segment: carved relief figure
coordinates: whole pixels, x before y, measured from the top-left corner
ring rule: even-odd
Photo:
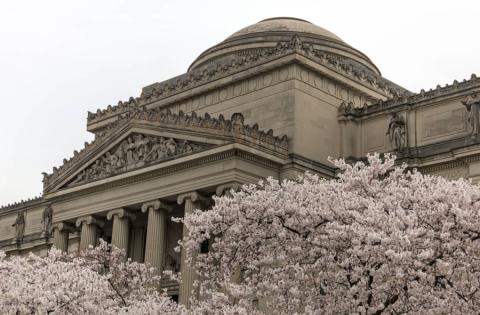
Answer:
[[[462,101],[462,104],[466,106],[467,112],[467,121],[469,128],[470,134],[474,137],[479,135],[480,131],[480,95],[474,94],[475,95],[468,96],[466,100]]]
[[[167,158],[183,154],[189,154],[203,147],[197,144],[190,143],[186,140],[178,141],[172,138],[168,138],[151,136],[147,136],[140,134],[135,134],[130,136],[125,140],[116,148],[108,152],[97,160],[88,168],[82,171],[70,185],[83,182],[104,178],[118,173],[127,171],[160,161]]]
[[[402,152],[405,146],[405,136],[406,132],[405,129],[406,125],[404,120],[401,116],[396,113],[392,113],[389,123],[388,128],[386,135],[388,135],[391,144],[395,151]]]
[[[25,220],[24,211],[17,213],[17,217],[13,225],[12,223],[12,226],[14,226],[16,230],[16,236],[15,234],[16,241],[17,243],[22,241],[23,239],[25,227]]]
[[[42,219],[41,223],[43,224],[42,233],[44,236],[48,238],[50,236],[52,228],[53,210],[50,204],[44,210],[42,215]]]

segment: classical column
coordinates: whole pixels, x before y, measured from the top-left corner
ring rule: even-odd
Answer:
[[[231,196],[231,190],[235,191],[235,192],[240,190],[242,185],[240,183],[236,182],[230,182],[232,183],[228,183],[217,186],[216,190],[216,194],[217,196],[221,196],[225,194],[227,196]]]
[[[57,249],[62,250],[60,251],[67,252],[68,250],[68,245],[69,233],[74,230],[73,226],[65,222],[60,222],[52,225],[53,237],[53,246]]]
[[[145,254],[144,256],[145,250],[145,243],[146,227],[133,227],[130,234],[130,239],[129,244],[130,242],[129,251],[129,257],[131,257],[132,261],[139,262],[143,263],[144,262]]]
[[[125,258],[127,257],[128,253],[130,230],[130,220],[134,220],[135,216],[126,210],[122,208],[118,209],[112,210],[107,213],[107,219],[112,220],[113,218],[112,238],[111,244],[116,247],[125,251]]]
[[[186,253],[182,248],[181,255],[181,262],[180,271],[181,269],[182,282],[179,289],[179,303],[184,304],[188,309],[190,306],[190,297],[192,293],[194,281],[198,279],[195,269],[186,263]],[[193,191],[188,193],[180,194],[177,199],[178,204],[184,204],[184,216],[190,213],[195,209],[201,208],[201,202],[206,202],[206,199],[197,192]],[[185,239],[188,235],[188,230],[184,223],[183,228],[183,233],[182,238]]]
[[[78,218],[76,222],[76,226],[79,227],[81,226],[81,236],[80,241],[79,250],[83,250],[87,249],[89,245],[96,246],[97,238],[97,231],[98,227],[103,227],[104,222],[90,215]]]
[[[163,270],[166,253],[166,222],[167,212],[172,210],[170,206],[158,200],[152,200],[154,201],[147,202],[142,205],[141,211],[144,213],[148,212],[148,216],[147,231],[144,261],[157,269],[160,274]]]

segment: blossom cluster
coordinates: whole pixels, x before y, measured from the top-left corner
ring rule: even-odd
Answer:
[[[214,207],[207,211],[196,211],[184,219],[190,233],[187,239],[182,245],[191,264],[195,265],[201,280],[197,284],[199,295],[193,296],[193,307],[200,314],[223,314],[225,309],[234,314],[255,314],[265,312],[276,314],[476,314],[480,306],[480,189],[470,182],[462,179],[451,181],[439,177],[422,174],[405,166],[395,167],[395,157],[388,155],[381,157],[376,154],[368,156],[365,163],[348,164],[343,160],[332,161],[339,170],[337,179],[329,180],[308,173],[297,181],[285,180],[281,182],[270,178],[256,185],[248,185],[238,192],[231,191],[227,196],[216,198]],[[199,246],[208,240],[211,244],[208,253],[199,252]]]
[[[2,314],[153,314],[177,314],[177,306],[166,293],[158,290],[160,278],[155,270],[143,264],[125,260],[124,252],[101,241],[99,246],[79,253],[67,254],[53,248],[49,251],[47,256],[42,257],[31,254],[24,256],[13,255],[7,258],[4,253],[0,253],[0,309]]]

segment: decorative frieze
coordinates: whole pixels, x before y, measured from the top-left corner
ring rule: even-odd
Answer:
[[[77,176],[68,186],[72,186],[104,178],[121,173],[153,164],[176,157],[196,152],[209,147],[204,144],[197,144],[192,142],[170,138],[152,136],[136,133],[131,135],[121,142],[121,144],[108,151],[100,158],[94,161],[92,165],[80,172]]]
[[[134,108],[139,107],[182,92],[232,74],[273,60],[292,53],[298,53],[358,82],[389,97],[394,97],[406,95],[410,95],[411,93],[372,72],[367,71],[353,60],[320,50],[315,49],[312,44],[301,41],[295,34],[290,41],[279,41],[276,46],[254,50],[244,55],[234,55],[229,58],[224,58],[216,64],[198,68],[178,77],[153,86],[137,98],[131,97],[128,102],[120,102],[115,106],[110,105],[104,110],[99,110],[95,113],[88,112],[88,123],[94,123],[119,114],[127,112]]]
[[[52,174],[43,173],[44,192],[53,186],[60,177],[86,160],[102,146],[112,141],[110,136],[120,129],[131,123],[151,122],[166,128],[210,134],[216,137],[221,136],[229,138],[233,141],[240,139],[254,145],[271,148],[285,155],[288,151],[288,140],[285,135],[281,137],[274,136],[271,129],[266,132],[259,130],[257,123],[252,126],[245,125],[243,116],[239,113],[233,114],[231,120],[226,120],[222,114],[217,118],[213,118],[207,112],[202,118],[194,112],[187,116],[181,111],[177,114],[156,108],[148,109],[141,107],[124,114],[121,119],[112,124],[106,129],[92,142],[85,145],[84,149],[79,152],[75,150],[72,158],[64,160],[64,164],[58,168],[54,166]],[[70,185],[78,184],[106,177],[115,174],[158,162],[173,157],[205,148],[207,144],[195,144],[187,141],[164,138],[148,139],[144,136],[135,135],[125,141],[97,160],[84,171],[76,177]],[[151,149],[155,146],[155,150]]]
[[[473,88],[480,88],[480,79],[474,73],[469,80],[464,79],[461,83],[456,80],[451,84],[447,84],[443,87],[439,85],[434,89],[427,91],[422,89],[419,93],[411,95],[403,95],[391,98],[385,101],[380,100],[372,104],[365,104],[361,106],[352,102],[343,102],[339,108],[339,116],[349,116],[358,117],[383,111],[394,108],[398,108],[404,106],[411,106],[439,97],[447,96],[456,93],[460,93],[466,91],[468,91]]]

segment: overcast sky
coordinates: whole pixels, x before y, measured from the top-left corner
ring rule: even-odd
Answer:
[[[202,51],[219,42],[237,30],[266,18],[278,16],[291,16],[305,19],[329,30],[370,57],[385,77],[415,92],[470,77],[471,73],[480,73],[480,6],[477,1],[338,1],[293,1],[226,1],[104,1],[12,1],[0,0],[0,93],[1,97],[0,128],[2,139],[0,146],[0,205],[39,195],[42,189],[41,172],[51,172],[52,166],[58,166],[86,141],[92,140],[93,136],[86,131],[86,113],[139,95],[142,87],[184,73],[190,64]]]

